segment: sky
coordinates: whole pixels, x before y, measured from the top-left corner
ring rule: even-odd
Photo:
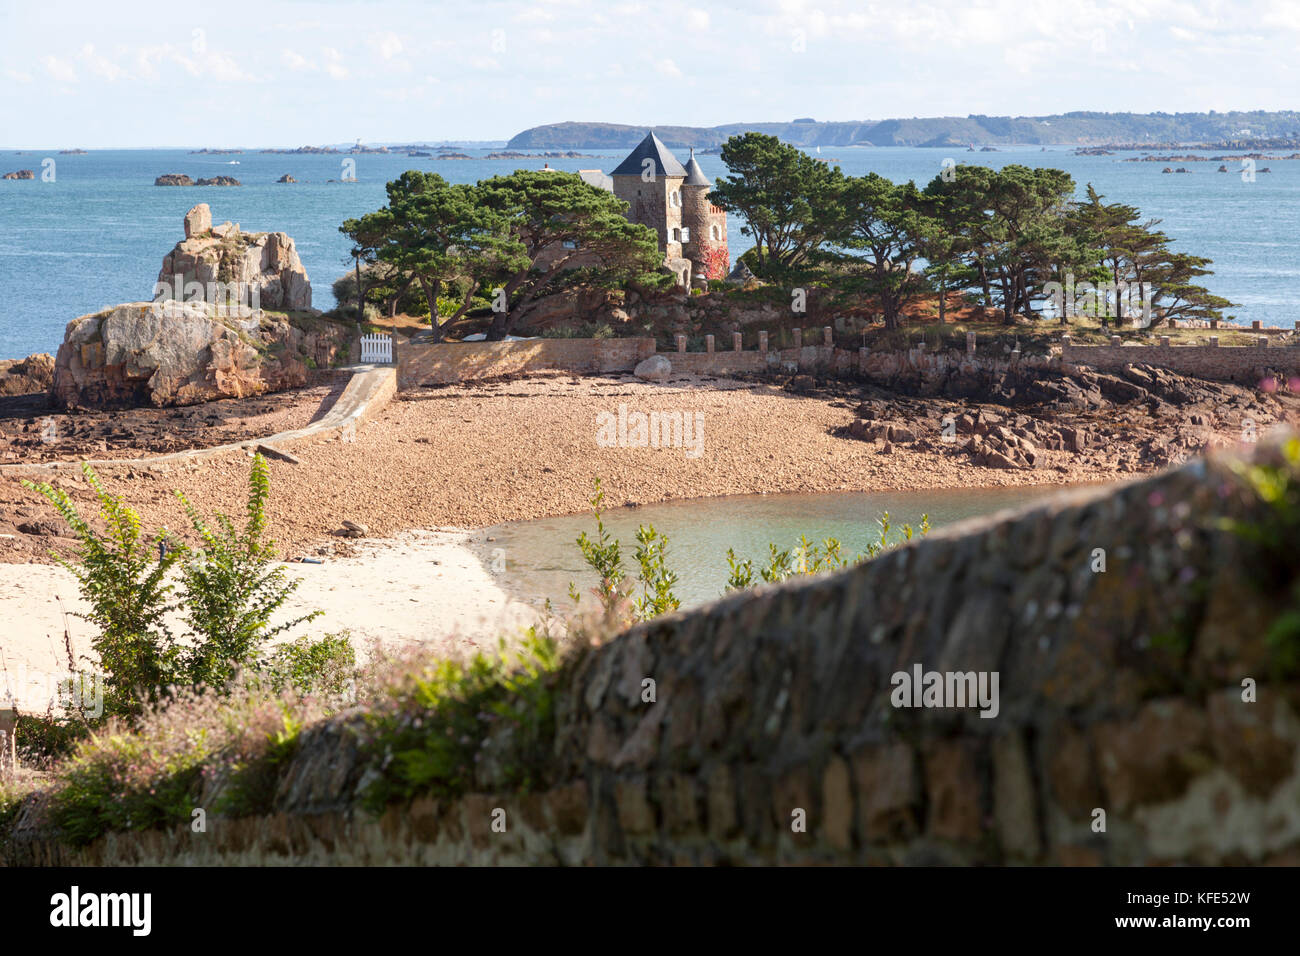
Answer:
[[[0,145],[11,147],[286,147],[354,141],[503,140],[530,126],[568,120],[699,126],[794,119],[869,120],[914,116],[1037,115],[1079,110],[1151,112],[1296,108],[1300,82],[1300,0],[991,0],[928,2],[841,0],[744,0],[732,3],[668,0],[367,0],[228,0],[180,5],[129,0],[0,0]]]

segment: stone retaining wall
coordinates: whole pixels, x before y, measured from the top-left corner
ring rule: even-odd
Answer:
[[[653,338],[613,338],[609,339],[538,339],[522,341],[446,343],[408,342],[395,345],[399,388],[427,385],[445,384],[546,370],[557,370],[587,373],[605,373],[631,370],[638,362],[656,353]]]
[[[1201,378],[1256,385],[1270,372],[1290,377],[1300,375],[1300,348],[1289,346],[1222,347],[1214,346],[1083,346],[1065,343],[1048,356],[979,353],[975,350],[936,352],[915,348],[902,352],[839,348],[824,344],[808,344],[793,348],[735,350],[718,341],[713,351],[657,351],[653,338],[628,339],[566,339],[436,344],[414,343],[398,344],[399,387],[444,384],[545,370],[558,370],[585,373],[630,373],[641,360],[658,353],[668,359],[677,373],[700,375],[754,374],[764,371],[888,377],[907,370],[942,372],[956,367],[981,368],[1000,373],[1017,366],[1034,367],[1086,366],[1113,373],[1132,363],[1147,364]],[[824,342],[823,328],[802,329],[804,342]]]
[[[1270,372],[1292,376],[1300,374],[1300,349],[1293,346],[1213,346],[1209,345],[1101,346],[1084,346],[1069,344],[1061,346],[1061,360],[1074,365],[1086,365],[1101,371],[1118,371],[1128,364],[1143,363],[1204,379],[1226,381],[1255,386]]]
[[[376,819],[355,806],[366,772],[346,716],[310,729],[281,778],[272,816],[236,821],[209,816],[207,830],[114,834],[79,852],[61,845],[29,803],[5,854],[9,863],[596,863],[1165,864],[1300,863],[1300,683],[1275,679],[1276,657],[1263,635],[1286,601],[1259,589],[1260,555],[1216,523],[1223,516],[1269,521],[1223,463],[1196,461],[1180,469],[1115,488],[1068,493],[1027,511],[954,525],[877,560],[834,575],[762,589],[651,622],[576,657],[556,676],[556,741],[535,793],[514,794],[500,785],[511,751],[476,766],[472,793],[454,801],[415,800]],[[986,718],[975,708],[906,708],[890,702],[896,672],[927,671],[999,674],[997,716]]]

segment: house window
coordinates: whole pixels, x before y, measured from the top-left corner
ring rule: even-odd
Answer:
[[[680,230],[680,238],[682,242],[690,242],[690,231],[689,227],[682,227]]]
[[[719,225],[715,224],[710,227],[710,234],[712,239],[720,241],[721,239],[721,229]]]
[[[680,191],[675,191],[670,194],[670,205],[676,207],[681,207],[681,198]]]

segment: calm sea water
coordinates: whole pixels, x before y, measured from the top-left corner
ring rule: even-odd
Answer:
[[[331,283],[348,268],[347,241],[338,231],[339,223],[385,204],[384,184],[408,168],[434,169],[453,182],[469,182],[521,168],[540,169],[545,161],[558,169],[613,168],[626,151],[596,151],[596,158],[567,160],[440,160],[399,155],[190,155],[184,150],[97,151],[75,157],[31,150],[0,152],[0,172],[30,168],[40,174],[42,159],[54,158],[55,181],[0,181],[0,359],[56,350],[68,320],[116,303],[149,299],[163,257],[182,236],[181,217],[191,205],[208,201],[215,221],[234,220],[250,231],[283,230],[293,237],[313,283],[316,307],[332,307]],[[1297,315],[1292,303],[1300,268],[1300,162],[1269,161],[1272,171],[1247,184],[1236,171],[1220,175],[1214,162],[1189,164],[1190,175],[1163,175],[1161,163],[1124,163],[1124,153],[1106,157],[1074,156],[1065,148],[1022,147],[987,153],[910,148],[823,148],[822,158],[836,159],[847,174],[874,171],[898,181],[913,179],[922,184],[937,175],[944,158],[996,166],[1012,163],[1055,166],[1070,171],[1081,187],[1090,182],[1109,200],[1136,205],[1177,240],[1176,248],[1215,259],[1211,289],[1237,303],[1238,321],[1290,326]],[[170,171],[196,178],[233,175],[243,187],[154,187],[154,178]],[[749,247],[737,221],[729,225],[732,259]],[[701,156],[701,166],[712,179],[725,172],[718,156]],[[328,182],[342,179],[344,159],[355,161],[356,183]],[[300,180],[296,185],[275,183],[285,172]],[[464,150],[477,158],[488,151]]]
[[[752,559],[756,569],[767,564],[769,543],[783,549],[794,547],[802,534],[818,545],[829,536],[841,541],[845,555],[851,559],[879,538],[881,513],[888,512],[893,529],[890,540],[899,541],[904,522],[917,527],[925,514],[933,527],[1024,505],[1061,492],[1063,488],[1047,486],[911,492],[792,494],[697,499],[610,510],[602,516],[607,529],[622,543],[625,566],[634,568],[635,535],[639,525],[650,525],[668,537],[667,564],[681,576],[675,591],[685,607],[701,604],[721,596],[728,578],[727,549],[734,549],[739,560]],[[520,584],[525,593],[549,596],[564,605],[570,581],[585,590],[596,585],[596,577],[585,565],[575,541],[581,532],[595,533],[594,519],[588,514],[501,524],[482,533],[495,539],[485,547],[502,550],[491,558],[504,558],[507,576]]]

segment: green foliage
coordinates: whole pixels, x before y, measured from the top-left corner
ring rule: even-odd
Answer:
[[[14,785],[0,780],[0,850],[3,850],[16,823],[26,797],[29,791],[25,788]]]
[[[1266,519],[1247,521],[1225,518],[1220,525],[1258,548],[1258,572],[1254,579],[1264,591],[1284,594],[1286,605],[1273,620],[1265,637],[1278,672],[1284,676],[1300,672],[1300,575],[1295,558],[1295,543],[1300,534],[1300,439],[1292,438],[1280,444],[1275,461],[1257,461],[1253,463],[1234,463],[1233,467],[1266,510]]]
[[[768,563],[755,574],[755,566],[752,559],[739,560],[733,549],[729,549],[726,555],[730,571],[725,593],[750,588],[760,583],[776,583],[800,576],[809,576],[837,570],[872,559],[894,546],[888,539],[892,527],[888,512],[884,512],[879,518],[879,541],[868,542],[867,549],[851,560],[844,555],[842,542],[834,538],[827,538],[819,546],[801,535],[799,543],[791,549],[779,550],[775,544],[769,544]],[[916,532],[909,524],[902,527],[903,542],[910,541],[918,531],[923,536],[928,534],[930,527],[928,516],[924,515]]]
[[[272,689],[277,693],[290,688],[302,694],[314,693],[337,697],[345,694],[354,678],[357,663],[355,651],[346,634],[331,634],[317,640],[304,636],[276,648],[269,658],[266,668]]]
[[[647,620],[678,609],[681,603],[672,590],[678,580],[678,575],[667,568],[666,561],[667,537],[656,532],[653,526],[640,526],[636,538],[638,545],[635,554],[639,569],[638,579],[643,592],[634,602],[635,611],[641,620]]]
[[[72,529],[79,543],[77,564],[60,559],[60,563],[76,577],[81,594],[91,609],[83,617],[99,630],[91,642],[107,683],[105,706],[109,713],[136,713],[144,702],[156,700],[162,689],[174,683],[182,672],[179,648],[164,621],[172,588],[166,577],[182,556],[181,550],[168,550],[157,560],[153,555],[164,538],[162,532],[147,540],[142,534],[139,515],[104,488],[90,464],[83,463],[82,472],[97,496],[106,531],[102,536],[83,519],[66,493],[45,483],[21,482],[24,486],[43,495]]]
[[[634,554],[638,567],[637,582],[628,582],[622,556],[621,543],[605,529],[600,510],[605,497],[599,477],[594,482],[594,494],[589,500],[597,526],[596,539],[590,538],[585,531],[580,534],[577,543],[585,562],[597,574],[598,584],[592,591],[609,621],[615,628],[640,620],[646,620],[678,608],[681,604],[672,590],[678,579],[678,575],[667,568],[665,557],[668,540],[651,526],[640,526],[636,536],[638,546]],[[628,602],[628,584],[633,588],[639,585],[642,593]],[[581,599],[576,585],[570,584],[570,597],[576,603]]]
[[[412,275],[402,272],[388,262],[377,260],[362,263],[360,274],[364,296],[365,318],[393,315],[397,313],[418,314],[428,307],[421,288]],[[332,289],[340,313],[356,319],[357,277],[355,269],[351,269],[333,282]]]
[[[556,326],[544,330],[539,334],[543,338],[566,339],[571,338],[585,338],[604,339],[615,338],[619,335],[609,323],[584,322],[576,325]]]
[[[347,219],[339,229],[353,241],[352,254],[363,263],[385,262],[397,276],[408,277],[423,290],[435,342],[442,337],[442,326],[468,312],[477,293],[523,265],[526,250],[511,236],[507,219],[486,204],[479,186],[449,183],[436,173],[409,170],[387,185],[388,205],[359,219]],[[457,287],[461,293],[461,306],[440,325],[439,300],[445,288]]]
[[[275,562],[274,544],[265,537],[270,468],[259,454],[251,468],[246,525],[241,532],[226,515],[218,515],[214,528],[177,492],[203,545],[191,550],[161,532],[145,539],[138,514],[105,489],[89,463],[82,470],[97,496],[106,530],[103,534],[91,527],[65,493],[46,484],[23,483],[46,497],[69,525],[79,540],[78,563],[60,561],[77,578],[82,595],[92,610],[83,616],[99,630],[92,642],[103,677],[104,716],[134,716],[181,685],[225,687],[239,670],[264,668],[266,647],[271,638],[320,615],[316,611],[274,627],[269,621],[298,587]],[[80,732],[56,721],[29,725],[34,752],[54,756]],[[305,679],[314,661],[337,661],[342,651],[327,638],[322,649],[297,660],[298,680]],[[165,625],[164,614],[180,608],[191,638],[183,648]],[[181,585],[179,600],[173,604],[169,572],[179,567]]]
[[[585,562],[597,575],[599,583],[593,591],[615,628],[678,610],[680,603],[673,590],[680,578],[668,568],[666,554],[668,539],[650,526],[639,526],[636,537],[638,574],[633,590],[639,585],[640,593],[629,605],[626,593],[627,573],[622,560],[621,543],[606,529],[600,512],[605,498],[599,477],[590,504],[598,527],[595,539],[582,532],[577,542]],[[869,542],[866,550],[851,560],[843,554],[843,545],[836,538],[827,538],[818,546],[802,535],[797,546],[781,551],[770,543],[767,565],[756,568],[753,559],[740,560],[731,548],[726,554],[729,570],[726,592],[748,589],[760,583],[777,583],[796,576],[807,576],[835,570],[871,559],[894,546],[890,539],[892,527],[888,511],[880,516],[878,540]],[[928,515],[923,515],[918,530],[904,524],[901,530],[903,543],[911,540],[916,534],[927,535],[931,528]],[[570,584],[570,597],[576,602],[581,598],[575,585]]]
[[[496,311],[487,338],[499,340],[524,321],[542,296],[623,289],[629,286],[664,288],[672,279],[662,267],[662,257],[654,230],[626,219],[627,204],[609,192],[590,185],[575,174],[551,170],[537,171],[518,170],[508,175],[490,178],[478,184],[483,204],[505,220],[510,235],[525,253],[506,269],[501,285],[509,308]]]
[[[147,709],[130,723],[114,718],[78,744],[70,758],[53,768],[43,782],[51,824],[60,830],[61,839],[74,845],[86,845],[109,831],[150,829],[191,823],[195,808],[231,816],[269,812],[282,766],[296,751],[303,728],[334,713],[336,704],[317,696],[268,695],[264,684],[243,683],[222,696],[209,691],[179,690],[173,699]],[[214,799],[211,805],[201,803],[205,795]]]
[[[176,493],[204,547],[188,554],[181,573],[183,588],[181,604],[197,644],[188,654],[187,676],[191,684],[224,687],[240,669],[259,666],[265,645],[275,636],[322,615],[318,610],[273,627],[269,620],[289,599],[300,583],[288,580],[284,567],[277,566],[273,542],[266,539],[266,504],[270,494],[269,465],[260,453],[254,459],[250,473],[246,528],[239,532],[226,514],[217,515],[215,528],[202,518],[181,492]]]
[[[152,829],[188,820],[206,751],[199,740],[186,750],[164,754],[156,751],[147,738],[123,732],[105,735],[80,748],[77,754],[60,768],[58,786],[52,790],[48,816],[64,841],[74,846],[85,846],[107,831]],[[149,767],[147,780],[139,781],[139,769]]]
[[[538,771],[553,749],[555,728],[554,691],[549,677],[559,666],[558,646],[553,639],[531,629],[516,651],[507,651],[503,640],[496,654],[477,653],[470,661],[441,660],[412,676],[407,685],[393,692],[392,707],[371,711],[366,749],[381,771],[363,795],[364,804],[377,814],[389,803],[427,792],[436,797],[453,797],[471,790],[476,768],[486,760],[496,773],[493,783],[526,791],[543,783]]]
[[[284,707],[280,725],[267,734],[265,748],[259,753],[247,759],[232,761],[229,765],[230,774],[227,785],[215,809],[220,814],[231,817],[250,816],[272,812],[279,771],[297,751],[304,723]]]
[[[620,586],[626,575],[622,559],[620,542],[608,533],[603,523],[600,510],[605,498],[600,479],[595,478],[593,495],[589,500],[597,525],[596,539],[590,538],[585,531],[580,533],[577,543],[585,562],[597,573],[598,585],[593,591],[606,611],[611,612],[621,597]],[[576,602],[580,599],[575,585],[570,584],[570,598]]]
[[[353,241],[352,254],[363,263],[361,284],[375,288],[365,293],[394,310],[414,286],[423,290],[429,315],[443,320],[432,324],[435,341],[442,337],[441,327],[493,301],[499,288],[507,308],[494,309],[488,339],[501,339],[528,315],[540,298],[551,294],[622,288],[630,284],[661,288],[671,279],[662,268],[655,232],[625,218],[626,205],[608,192],[591,186],[575,174],[549,171],[519,171],[471,185],[452,185],[435,173],[409,171],[387,185],[388,205],[359,219],[347,219],[339,229]],[[339,288],[355,302],[356,280],[342,277]]]
[[[753,270],[758,277],[773,281],[797,278],[843,219],[842,200],[844,177],[838,168],[817,161],[802,150],[769,135],[751,132],[729,138],[722,147],[721,156],[732,176],[720,177],[709,197],[711,202],[743,219],[742,234],[754,237]]]
[[[78,713],[59,714],[49,713],[45,714],[18,714],[15,730],[15,739],[20,764],[28,767],[43,768],[70,755],[80,741],[87,738],[94,725]]]
[[[1114,289],[1150,287],[1150,302],[1158,324],[1176,318],[1217,318],[1232,304],[1196,283],[1209,272],[1210,260],[1171,250],[1169,237],[1155,229],[1160,220],[1142,222],[1135,207],[1105,203],[1089,185],[1087,202],[1076,202],[1074,181],[1065,171],[1012,164],[999,168],[963,165],[945,171],[920,190],[912,183],[896,184],[875,173],[848,178],[793,146],[759,133],[730,137],[721,152],[732,176],[720,178],[711,200],[744,220],[743,233],[754,237],[755,246],[740,257],[758,277],[776,284],[785,295],[794,284],[827,286],[837,295],[868,296],[878,301],[887,329],[896,328],[906,306],[922,294],[938,294],[942,318],[947,292],[977,292],[985,308],[1000,306],[1007,325],[1018,316],[1034,317],[1049,298],[1048,282],[1109,282]],[[1097,315],[1124,310],[1123,298],[1111,290],[1097,294]]]

